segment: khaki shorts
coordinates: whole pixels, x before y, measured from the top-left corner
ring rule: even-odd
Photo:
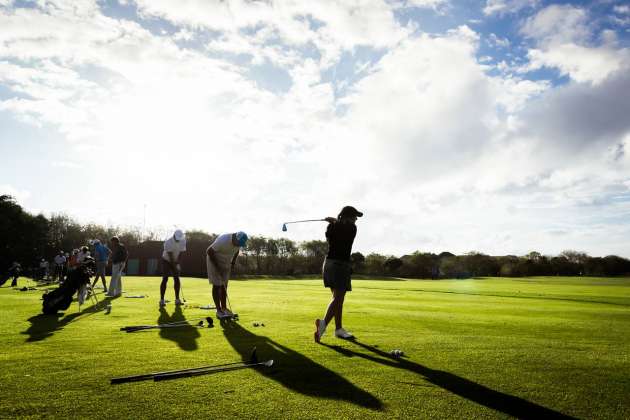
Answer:
[[[99,276],[105,276],[106,274],[107,261],[97,261],[96,264],[96,275]]]
[[[221,286],[223,285],[227,286],[229,279],[230,271],[231,271],[229,267],[223,267],[223,275],[220,274],[215,265],[211,262],[209,257],[207,255],[206,258],[207,268],[209,283],[215,286]]]

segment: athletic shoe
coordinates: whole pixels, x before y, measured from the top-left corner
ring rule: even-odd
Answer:
[[[164,300],[160,300],[159,303],[159,307],[161,308],[166,306],[166,302]]]
[[[216,314],[217,319],[221,319],[225,316],[223,311],[218,310],[217,309]]]
[[[225,309],[223,312],[225,317],[231,317],[235,315],[229,310],[229,309]]]
[[[175,305],[178,306],[182,305],[183,304],[181,300],[180,299],[176,299],[175,301]]]
[[[340,328],[338,329],[336,329],[335,334],[336,337],[344,339],[351,339],[355,337],[350,333],[345,330],[346,329]]]
[[[315,322],[316,330],[314,333],[314,339],[316,343],[319,343],[321,338],[324,334],[325,332],[326,326],[323,320],[319,319],[316,319]]]

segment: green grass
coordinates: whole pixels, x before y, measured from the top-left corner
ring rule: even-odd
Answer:
[[[22,292],[6,287],[0,288],[0,417],[13,418],[230,418],[487,418],[565,416],[584,418],[630,418],[630,279],[566,278],[485,279],[428,281],[355,280],[346,301],[344,324],[359,340],[348,342],[331,337],[332,327],[319,346],[312,342],[313,320],[322,316],[330,295],[319,280],[265,280],[233,281],[230,287],[232,304],[240,314],[240,322],[224,328],[217,323],[213,329],[153,330],[130,334],[118,331],[122,325],[153,324],[171,317],[195,319],[211,314],[193,306],[177,314],[171,302],[163,315],[157,308],[159,278],[129,277],[122,280],[128,294],[149,294],[148,299],[115,299],[110,314],[86,306],[80,313],[76,303],[61,317],[41,316],[41,291]],[[242,370],[179,380],[109,385],[111,377],[229,362],[246,359],[255,344],[261,359],[274,358],[274,368]],[[207,280],[182,279],[188,303],[208,304],[210,300]],[[402,359],[389,358],[388,351],[401,348],[408,356]],[[264,322],[265,327],[254,327],[253,322]]]

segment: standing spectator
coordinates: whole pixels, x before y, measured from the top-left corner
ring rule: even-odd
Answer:
[[[21,272],[21,267],[20,263],[14,261],[9,271],[10,276],[13,277],[12,284],[11,282],[11,287],[17,287],[17,281],[19,276]]]
[[[47,280],[49,275],[49,263],[43,258],[42,258],[39,265],[39,274],[40,280]]]
[[[329,222],[325,235],[329,245],[329,250],[324,262],[323,271],[324,286],[331,289],[332,299],[328,306],[323,319],[316,319],[315,324],[314,340],[318,343],[323,335],[329,322],[334,318],[335,324],[335,337],[351,340],[354,336],[343,328],[342,323],[343,306],[346,293],[352,290],[351,283],[352,266],[350,256],[353,243],[357,232],[356,221],[358,217],[362,217],[363,213],[351,206],[344,206],[337,219],[330,217],[325,219]]]
[[[64,255],[63,251],[59,251],[59,252],[54,258],[55,267],[54,268],[54,276],[53,280],[57,281],[62,282],[64,277],[63,278],[64,267],[66,263],[66,259]]]
[[[122,243],[121,244],[118,237],[115,236],[110,239],[111,246],[112,272],[110,282],[109,292],[106,296],[113,297],[119,297],[122,293],[122,284],[121,280],[123,271],[128,259],[128,254],[126,249]]]
[[[164,243],[164,248],[161,261],[162,267],[162,281],[160,287],[160,297],[159,307],[165,307],[165,302],[164,298],[166,290],[169,274],[173,276],[174,281],[175,301],[175,305],[181,305],[182,303],[179,297],[181,284],[179,278],[181,269],[179,262],[180,253],[186,251],[186,239],[184,233],[179,229],[174,232],[173,236],[167,239]]]
[[[82,246],[78,253],[76,260],[77,264],[79,264],[83,263],[86,258],[90,256],[89,248],[86,246]]]
[[[207,248],[206,257],[208,276],[209,281],[212,285],[212,296],[217,310],[216,315],[219,319],[233,316],[233,314],[227,307],[226,301],[227,297],[227,288],[230,275],[239,254],[240,248],[245,247],[248,237],[245,232],[237,232],[235,233],[226,233],[218,236],[214,242]]]
[[[107,288],[106,281],[105,277],[107,264],[111,253],[111,250],[105,245],[100,242],[97,238],[94,242],[94,253],[96,264],[96,275],[94,281],[92,285],[92,290],[101,277],[103,285],[104,293],[107,294]]]

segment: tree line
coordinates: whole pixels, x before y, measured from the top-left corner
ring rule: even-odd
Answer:
[[[353,273],[371,276],[388,276],[412,278],[464,278],[488,276],[514,277],[559,275],[564,276],[617,276],[630,274],[630,260],[618,256],[592,257],[582,252],[567,250],[556,256],[547,256],[535,251],[523,256],[491,256],[478,252],[471,252],[460,256],[446,251],[438,254],[417,251],[400,257],[375,253],[364,255],[359,252],[352,253]],[[13,261],[18,261],[25,267],[36,266],[40,258],[51,259],[60,250],[69,251],[89,243],[91,239],[107,240],[116,234],[126,246],[133,246],[147,240],[162,240],[156,232],[143,233],[140,228],[125,228],[92,224],[81,224],[67,215],[55,214],[48,218],[43,215],[32,215],[26,211],[9,196],[3,194],[0,198],[0,270],[5,271]],[[237,265],[239,274],[252,275],[306,275],[319,273],[328,248],[324,240],[296,242],[286,238],[270,238],[252,235]],[[186,231],[187,243],[207,247],[218,235],[199,230]]]

